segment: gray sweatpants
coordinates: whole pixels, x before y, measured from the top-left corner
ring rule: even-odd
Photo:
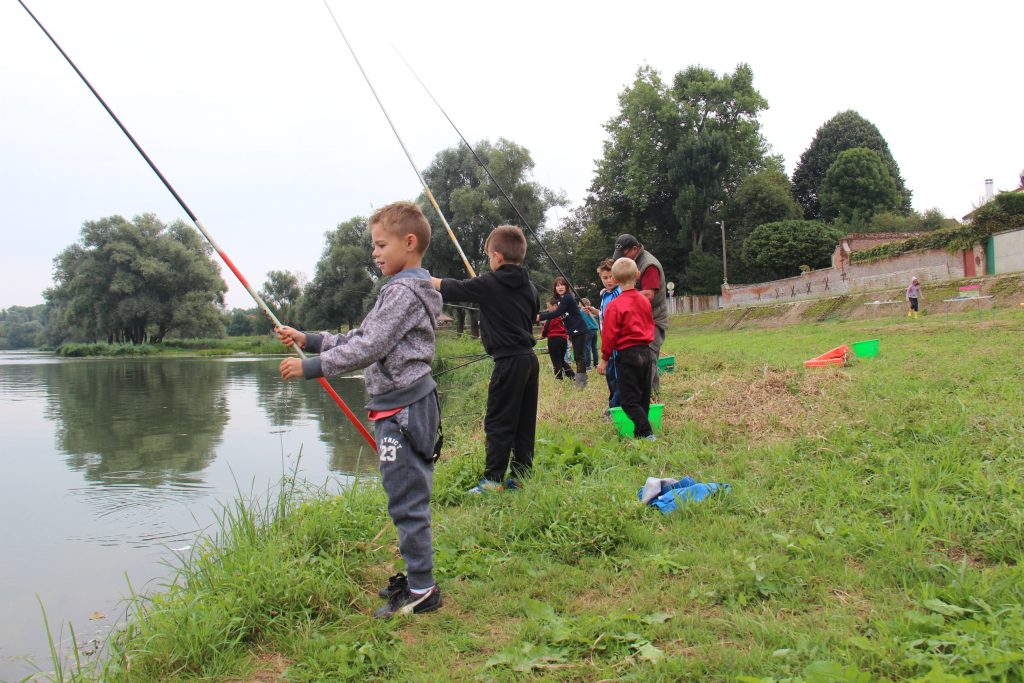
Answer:
[[[440,419],[436,393],[432,393],[393,416],[375,421],[375,437],[378,447],[381,481],[387,497],[389,515],[397,528],[399,549],[405,562],[410,588],[425,589],[434,585],[432,536],[430,502],[432,491],[433,464],[430,460]]]

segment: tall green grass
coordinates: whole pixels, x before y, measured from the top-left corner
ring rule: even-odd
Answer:
[[[482,417],[489,360],[442,376],[448,444],[434,479],[435,565],[446,605],[434,614],[382,623],[372,620],[377,588],[401,564],[379,486],[367,481],[339,496],[288,488],[264,501],[243,497],[222,516],[219,534],[198,547],[176,579],[161,592],[136,598],[129,625],[82,680],[399,680],[1024,681],[1024,368],[1018,359],[1024,314],[1003,310],[994,325],[979,317],[948,325],[941,319],[829,322],[766,330],[671,328],[665,350],[677,356],[676,372],[661,377],[666,426],[655,443],[624,441],[600,417],[607,394],[597,375],[583,393],[553,379],[543,364],[535,472],[522,491],[479,497],[464,495],[483,469]],[[666,515],[640,505],[635,494],[647,476],[684,476],[732,484],[732,491]],[[881,355],[846,368],[805,370],[801,362],[835,346],[868,338],[881,338]],[[438,356],[449,357],[479,353],[475,342],[443,339]]]

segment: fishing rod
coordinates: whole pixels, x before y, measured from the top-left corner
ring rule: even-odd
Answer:
[[[476,277],[476,273],[462,249],[454,232],[448,223],[438,203],[419,170],[370,79],[363,67],[341,26],[326,0],[322,0],[340,34],[388,122],[427,195],[471,277]]]
[[[243,286],[264,314],[276,328],[281,327],[281,323],[273,312],[251,286],[232,261],[213,239],[196,216],[102,97],[55,39],[22,0],[17,0],[20,4],[61,54],[133,145],[211,246],[217,253]],[[327,393],[332,397],[359,432],[376,451],[377,446],[375,440],[324,377],[320,377],[319,381]],[[297,345],[293,345],[300,358],[306,358],[305,354]]]
[[[438,101],[402,54],[395,48],[396,52],[416,79],[450,124],[472,154],[475,159],[517,215],[522,223],[532,235],[540,248],[558,272],[566,281],[570,290],[579,298],[578,293],[568,277],[544,246],[542,241],[509,195],[493,175],[487,166]]]
[[[456,366],[445,369],[432,375],[436,380],[436,378],[448,373],[490,358],[490,354],[481,354],[480,356],[474,359]]]

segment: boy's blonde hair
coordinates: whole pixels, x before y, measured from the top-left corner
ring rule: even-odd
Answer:
[[[598,273],[611,273],[614,261],[609,258],[605,258],[598,267],[597,270]]]
[[[485,251],[492,251],[502,254],[506,263],[520,266],[524,261],[527,249],[527,244],[525,236],[521,228],[511,225],[500,225],[492,230],[486,239],[484,247]]]
[[[401,237],[411,234],[417,238],[417,254],[423,254],[429,246],[431,231],[429,223],[418,205],[408,201],[399,201],[377,209],[370,218],[368,226],[379,224],[392,234]]]
[[[550,296],[547,300],[546,302],[549,307],[553,307],[557,306],[558,302],[558,298],[554,296]]]
[[[620,284],[629,285],[635,283],[639,275],[638,269],[634,260],[627,257],[621,257],[614,262],[611,271],[612,275]]]

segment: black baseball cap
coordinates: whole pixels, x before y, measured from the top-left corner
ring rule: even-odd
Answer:
[[[612,257],[613,260],[623,257],[625,251],[634,247],[642,246],[635,236],[628,234],[620,234],[617,238],[614,245],[614,251]]]

